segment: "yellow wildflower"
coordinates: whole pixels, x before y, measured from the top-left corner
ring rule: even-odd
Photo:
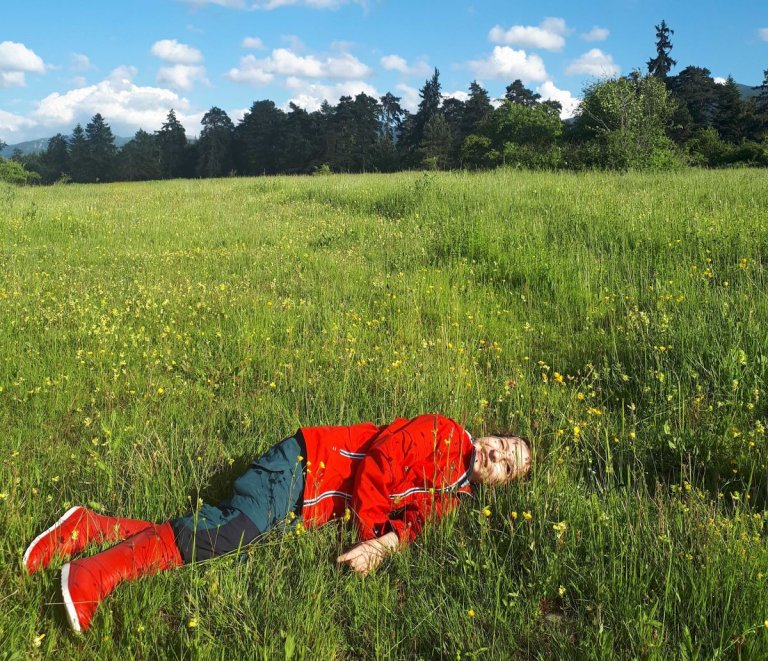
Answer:
[[[527,511],[523,512],[523,518],[527,521],[529,521],[533,518],[531,513],[530,511]]]
[[[491,510],[487,506],[483,508],[482,513],[486,518],[491,516]]]
[[[467,612],[468,617],[473,618],[474,618],[476,614],[474,610],[470,608]],[[766,622],[768,623],[768,619]]]

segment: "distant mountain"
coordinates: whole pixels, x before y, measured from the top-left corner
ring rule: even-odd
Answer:
[[[747,100],[753,97],[757,97],[760,91],[750,86],[736,83],[736,86],[739,90],[742,100]]]
[[[42,138],[35,140],[28,141],[6,146],[0,153],[1,156],[9,159],[17,148],[24,155],[42,152],[46,150],[49,142],[50,138]],[[133,138],[115,136],[115,145],[120,149]]]

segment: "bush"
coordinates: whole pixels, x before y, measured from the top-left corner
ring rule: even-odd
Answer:
[[[40,180],[40,175],[36,173],[27,171],[19,162],[10,160],[0,159],[0,180],[8,183],[20,185],[36,183]]]

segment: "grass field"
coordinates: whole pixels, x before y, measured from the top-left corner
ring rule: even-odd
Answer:
[[[652,175],[491,173],[239,179],[0,190],[0,636],[3,658],[412,658],[765,658],[768,654],[768,391],[768,184],[759,170]],[[514,432],[532,439],[536,457],[531,479],[481,496],[365,580],[337,569],[332,559],[354,539],[352,531],[329,526],[300,536],[275,533],[243,557],[228,557],[122,586],[102,606],[90,633],[78,639],[66,627],[58,585],[60,564],[29,578],[22,573],[21,556],[27,543],[73,503],[88,503],[105,512],[160,521],[186,512],[199,498],[217,500],[255,455],[299,426],[388,419],[436,410],[462,421],[473,434]]]

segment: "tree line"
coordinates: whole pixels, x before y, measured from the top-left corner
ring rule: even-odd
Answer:
[[[656,27],[656,54],[647,61],[647,71],[595,82],[584,90],[583,99],[573,120],[561,121],[559,102],[543,99],[517,79],[507,86],[504,97],[493,104],[487,91],[475,81],[470,84],[466,100],[443,96],[438,69],[421,87],[419,108],[412,114],[402,107],[400,98],[389,93],[377,99],[365,94],[341,97],[335,106],[325,101],[319,110],[310,112],[292,103],[286,112],[269,99],[256,101],[236,125],[221,108],[213,107],[203,117],[200,138],[191,141],[173,109],[154,134],[141,130],[119,150],[111,128],[99,113],[84,127],[77,125],[69,137],[57,133],[42,154],[16,155],[0,164],[0,178],[53,183],[58,181],[97,182],[239,175],[303,174],[317,172],[391,172],[406,169],[483,169],[506,165],[536,169],[631,168],[669,168],[688,164],[715,167],[739,163],[768,166],[768,68],[751,98],[744,100],[733,78],[718,84],[707,68],[690,66],[671,76],[677,62],[671,57],[673,32],[664,20]]]

